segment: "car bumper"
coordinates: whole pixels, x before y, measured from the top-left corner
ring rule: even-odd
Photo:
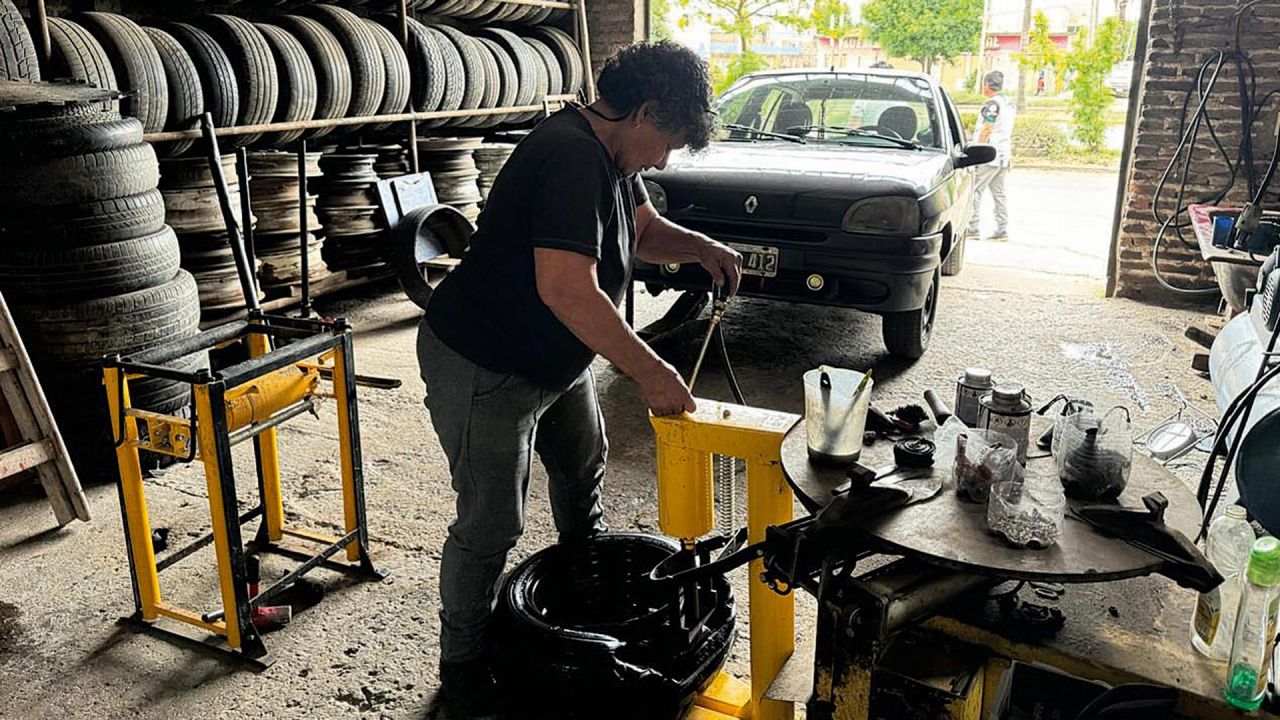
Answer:
[[[924,306],[929,287],[940,264],[944,239],[941,233],[911,238],[892,238],[832,232],[825,242],[812,244],[774,242],[760,237],[740,238],[720,236],[715,239],[731,244],[762,245],[779,249],[776,277],[743,276],[739,295],[853,308],[874,313],[913,311]],[[675,269],[637,261],[633,277],[655,289],[706,290],[710,283],[709,275],[697,264],[684,264]],[[808,279],[815,275],[821,277],[821,287],[814,290]]]

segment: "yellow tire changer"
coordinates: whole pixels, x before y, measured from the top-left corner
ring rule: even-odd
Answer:
[[[751,544],[762,543],[769,527],[784,525],[793,518],[792,492],[784,477],[781,464],[781,443],[788,430],[800,419],[796,415],[699,399],[696,414],[651,418],[657,442],[659,524],[664,533],[680,540],[686,548],[692,548],[697,539],[710,533],[715,528],[712,465],[712,455],[744,459],[746,464],[748,539]],[[734,678],[722,672],[699,697],[687,720],[726,720],[730,718],[753,718],[757,720],[788,720],[794,716],[792,704],[766,699],[765,694],[794,649],[794,599],[786,588],[781,592],[766,580],[763,558],[750,562],[749,611],[751,688],[741,688]]]
[[[136,356],[104,358],[104,378],[119,468],[121,501],[136,611],[132,618],[151,630],[158,617],[175,620],[225,637],[229,649],[265,665],[267,650],[253,620],[257,608],[265,607],[312,569],[321,566],[371,579],[383,578],[369,558],[352,335],[344,320],[331,322],[269,315],[253,310],[246,321],[232,322]],[[285,525],[276,427],[314,408],[323,397],[333,397],[337,406],[345,532],[337,538]],[[199,461],[204,465],[212,532],[157,562],[140,461],[139,450],[173,456],[185,462]],[[212,543],[215,549],[222,609],[205,613],[164,602],[160,590],[158,573]],[[158,378],[190,384],[192,403],[190,418],[158,414],[131,406],[129,383],[143,378]],[[232,446],[252,438],[257,462],[259,501],[255,508],[239,512],[232,462]],[[250,596],[245,553],[273,552],[299,560],[301,564],[278,581]],[[216,371],[175,369],[173,362],[214,348],[240,360]],[[242,526],[258,517],[262,522],[248,549],[242,541]],[[285,537],[318,546],[312,553],[283,544]],[[332,377],[332,393],[321,391],[321,376]],[[329,560],[344,549],[347,563]],[[273,350],[274,341],[289,342]]]

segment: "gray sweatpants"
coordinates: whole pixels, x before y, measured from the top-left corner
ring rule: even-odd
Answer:
[[[444,545],[440,573],[441,622],[440,662],[451,663],[475,659],[485,652],[485,633],[509,550],[515,545],[524,528],[526,498],[533,454],[537,453],[547,471],[553,515],[561,543],[580,539],[602,527],[600,495],[607,454],[607,442],[591,369],[585,370],[565,392],[545,390],[517,376],[490,372],[459,355],[437,338],[424,320],[420,323],[417,350],[422,377],[428,389],[426,400],[432,423],[449,463],[457,513]]]
[[[980,233],[981,208],[984,192],[989,188],[994,202],[997,234],[1008,232],[1008,216],[1006,182],[1009,171],[1009,166],[991,163],[977,166],[975,175],[973,205],[967,233],[976,236]]]

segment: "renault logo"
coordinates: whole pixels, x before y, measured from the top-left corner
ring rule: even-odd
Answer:
[[[754,214],[758,207],[758,200],[756,196],[752,195],[747,198],[744,204],[744,208],[747,214]]]

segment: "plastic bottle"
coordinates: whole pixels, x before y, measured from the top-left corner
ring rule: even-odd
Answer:
[[[1277,603],[1280,593],[1280,541],[1273,537],[1263,537],[1254,542],[1247,570],[1232,643],[1232,650],[1228,666],[1224,698],[1231,706],[1248,711],[1257,710],[1265,697],[1274,639]]]
[[[1199,596],[1191,625],[1191,641],[1194,648],[1202,654],[1214,659],[1224,661],[1229,659],[1237,609],[1239,605],[1243,576],[1256,536],[1247,519],[1245,509],[1238,505],[1232,505],[1210,525],[1206,545],[1206,555],[1225,580],[1219,588]]]

